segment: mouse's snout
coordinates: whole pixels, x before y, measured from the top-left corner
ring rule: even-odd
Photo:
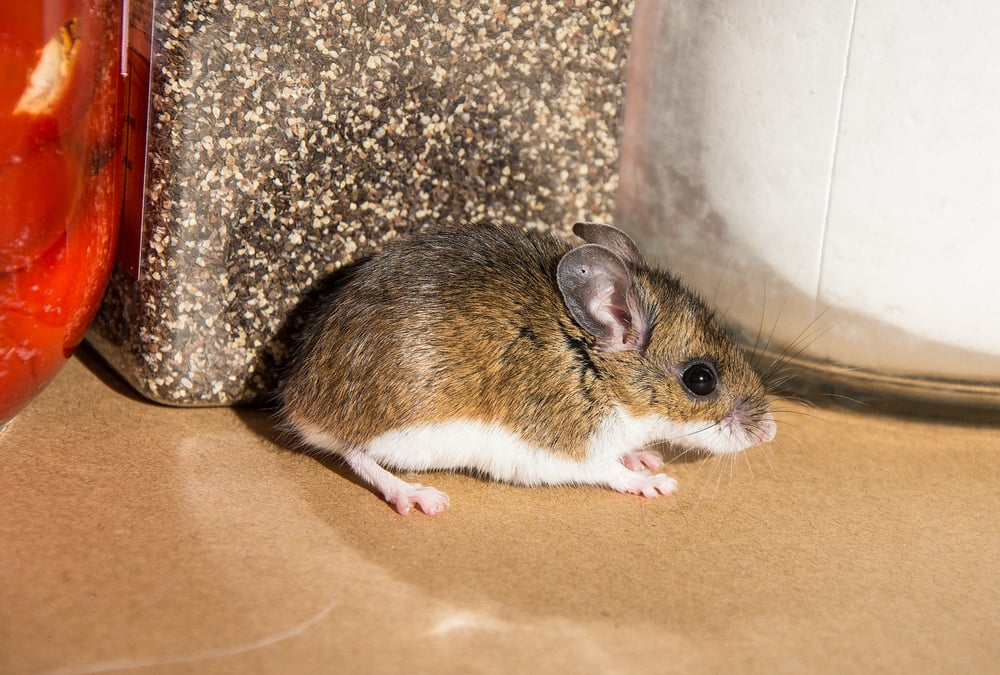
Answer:
[[[754,446],[770,442],[776,437],[777,427],[773,416],[769,410],[752,409],[746,402],[739,402],[722,422],[721,426],[728,431],[728,435],[732,440],[731,446],[721,452],[738,452]]]

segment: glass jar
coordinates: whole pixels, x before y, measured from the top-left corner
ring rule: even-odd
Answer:
[[[99,305],[109,275],[120,216],[122,177],[121,136],[124,86],[121,71],[122,4],[114,0],[37,0],[0,3],[0,428],[55,375],[80,342]]]
[[[997,107],[1000,102],[1000,69],[981,67],[993,57],[999,9],[983,5],[956,11],[925,0],[913,3],[807,1],[776,11],[766,3],[737,0],[725,3],[636,1],[620,168],[619,221],[640,243],[715,305],[732,329],[769,364],[794,364],[802,391],[840,392],[874,403],[905,401],[1000,410],[1000,230],[995,225],[1000,216]]]

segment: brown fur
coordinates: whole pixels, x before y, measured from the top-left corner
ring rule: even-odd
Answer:
[[[655,412],[680,421],[718,422],[742,399],[766,414],[766,400],[761,382],[703,304],[666,273],[631,265],[638,299],[651,330],[644,351],[602,352],[593,338],[570,319],[555,279],[557,261],[572,247],[552,236],[500,226],[446,226],[390,243],[383,252],[352,272],[319,312],[302,340],[301,350],[283,388],[285,416],[294,425],[308,423],[357,448],[390,429],[464,418],[499,423],[531,444],[571,457],[581,457],[600,420],[618,404],[635,416]],[[686,365],[700,357],[715,363],[722,383],[714,395],[699,399],[686,391],[679,379]]]

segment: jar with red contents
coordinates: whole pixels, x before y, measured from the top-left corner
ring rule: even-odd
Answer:
[[[121,64],[122,6],[120,0],[35,0],[0,3],[0,428],[53,377],[80,342],[98,307],[109,276],[120,215],[122,192],[122,99],[124,92]]]

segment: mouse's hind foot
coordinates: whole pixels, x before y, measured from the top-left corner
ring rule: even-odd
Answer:
[[[404,481],[382,467],[364,451],[351,450],[343,454],[345,460],[357,475],[377,491],[402,515],[408,515],[415,506],[428,515],[436,515],[449,507],[449,499],[446,494],[432,487]]]
[[[446,494],[434,488],[415,483],[407,483],[400,481],[401,487],[394,488],[391,494],[384,494],[387,501],[393,505],[397,512],[403,515],[408,515],[414,505],[427,515],[436,515],[449,507],[449,499]]]

